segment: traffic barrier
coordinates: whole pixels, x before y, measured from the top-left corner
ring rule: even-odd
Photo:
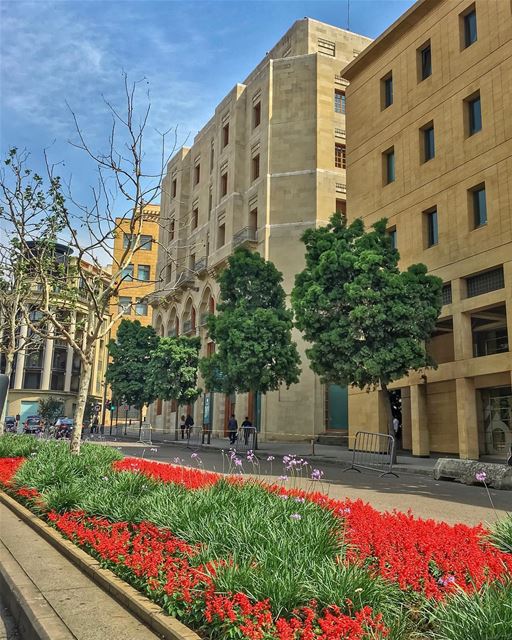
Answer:
[[[396,473],[392,471],[395,447],[395,439],[392,435],[370,432],[366,432],[360,431],[356,433],[353,449],[352,461],[351,466],[343,471],[354,470],[359,471],[363,469],[374,471],[380,471],[380,477],[387,475],[392,475],[399,477]]]

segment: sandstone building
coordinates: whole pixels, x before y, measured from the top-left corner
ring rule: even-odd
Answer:
[[[512,119],[509,114],[512,97],[512,4],[501,0],[420,0],[341,72],[351,82],[347,90],[348,182],[348,219],[362,216],[368,225],[385,216],[404,266],[420,261],[444,281],[442,314],[429,348],[439,364],[438,369],[415,374],[394,384],[401,391],[404,447],[419,455],[445,451],[468,459],[487,454],[501,457],[512,443],[512,354],[509,347],[512,334]],[[378,392],[369,394],[351,389],[349,399],[350,431],[362,428],[387,432],[383,402]]]
[[[205,322],[208,313],[214,311],[219,292],[215,277],[235,248],[242,245],[249,246],[274,263],[284,275],[284,289],[288,295],[293,287],[295,274],[303,268],[304,247],[299,239],[306,228],[325,224],[336,208],[344,210],[346,193],[345,81],[339,71],[368,45],[369,39],[304,17],[293,26],[242,83],[236,85],[214,110],[214,115],[197,135],[191,148],[182,148],[169,162],[161,204],[161,227],[160,242],[170,253],[160,251],[158,267],[165,279],[164,291],[153,296],[153,324],[160,335],[197,334],[202,338],[203,355],[215,348],[208,339]],[[259,424],[264,438],[303,438],[314,433],[347,428],[346,391],[336,387],[324,388],[308,367],[301,338],[297,333],[295,339],[303,356],[303,372],[299,384],[262,397],[226,397],[206,391],[193,408],[196,425],[209,424],[214,431],[222,432],[233,409],[240,421],[248,414]],[[166,402],[153,405],[150,418],[156,429],[173,430],[175,406]]]

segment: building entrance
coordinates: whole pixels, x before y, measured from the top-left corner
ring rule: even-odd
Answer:
[[[484,389],[481,391],[483,418],[483,430],[484,454],[501,456],[506,457],[512,444],[512,387],[498,387],[500,388]]]

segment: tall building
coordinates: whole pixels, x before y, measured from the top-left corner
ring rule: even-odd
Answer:
[[[475,458],[487,454],[502,456],[512,443],[512,356],[509,344],[512,328],[512,122],[508,114],[512,98],[512,4],[499,0],[420,0],[341,72],[350,82],[347,92],[347,135],[350,140],[347,175],[349,220],[362,216],[367,226],[386,216],[392,238],[400,252],[402,268],[420,261],[443,280],[443,307],[437,328],[428,348],[439,364],[438,368],[416,373],[392,385],[402,394],[403,446],[421,457],[435,451],[457,454],[462,458]],[[349,405],[350,427],[387,431],[383,399],[378,394],[350,390]]]
[[[285,290],[288,295],[293,287],[295,274],[304,267],[304,248],[300,238],[306,228],[325,224],[334,211],[345,209],[346,181],[345,91],[347,84],[340,70],[369,44],[370,39],[305,17],[292,27],[241,84],[237,84],[214,110],[214,115],[197,135],[191,147],[181,149],[169,163],[162,197],[160,245],[169,250],[159,253],[158,270],[164,275],[165,289],[151,298],[154,306],[153,324],[160,335],[193,334],[202,337],[202,355],[216,348],[208,339],[205,323],[208,313],[214,311],[220,293],[215,278],[235,248],[245,244],[276,264],[283,273]],[[232,410],[240,418],[250,414],[266,438],[300,438],[324,432],[326,428],[347,429],[346,391],[336,387],[324,388],[308,366],[301,337],[296,333],[294,337],[303,356],[303,371],[299,384],[268,394],[262,398],[244,395],[234,398],[206,392],[194,405],[195,424],[209,424],[216,431],[222,431]],[[167,402],[154,404],[151,417],[154,426],[167,430],[174,428],[174,405]]]
[[[160,209],[159,205],[146,205],[143,210],[143,219],[140,236],[140,248],[134,253],[132,261],[123,271],[123,275],[117,297],[113,299],[111,307],[111,316],[115,315],[122,310],[124,318],[131,320],[138,320],[144,325],[151,325],[152,319],[152,309],[147,300],[148,295],[155,291],[156,286],[161,278],[161,274],[157,272],[157,263]],[[123,262],[123,254],[130,245],[132,236],[131,231],[132,227],[130,218],[116,218],[116,227],[121,231],[116,236],[114,242],[114,270]],[[113,325],[111,337],[115,338],[122,317]]]
[[[19,415],[22,423],[29,415],[39,415],[39,400],[52,397],[61,402],[63,416],[74,417],[78,397],[81,362],[79,357],[65,340],[48,338],[39,340],[24,320],[20,317],[18,339],[28,346],[16,353],[12,369],[8,398],[7,415]],[[80,282],[78,286],[78,298],[71,311],[67,297],[59,299],[58,288],[55,294],[55,313],[69,315],[69,331],[79,343],[84,330],[84,320],[87,316],[87,307],[84,299],[88,295],[86,287]],[[104,393],[104,381],[107,362],[107,346],[105,340],[99,340],[94,352],[94,361],[89,389],[89,400],[98,405],[102,404]],[[58,243],[55,247],[55,259],[60,264],[72,264],[77,259],[70,255],[69,247]],[[40,295],[40,286],[35,282],[32,289],[33,293],[26,301],[33,316],[32,320],[37,320]],[[82,272],[90,271],[96,281],[103,274],[94,266],[82,261]],[[5,371],[5,357],[2,353],[0,357],[0,371]]]

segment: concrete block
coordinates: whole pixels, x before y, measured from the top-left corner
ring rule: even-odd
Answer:
[[[502,464],[480,462],[476,460],[466,460],[446,458],[442,458],[437,461],[434,470],[434,477],[436,480],[445,479],[451,479],[468,485],[475,484],[482,484],[475,478],[478,473],[485,472],[487,485],[496,489],[512,490],[512,467]]]

